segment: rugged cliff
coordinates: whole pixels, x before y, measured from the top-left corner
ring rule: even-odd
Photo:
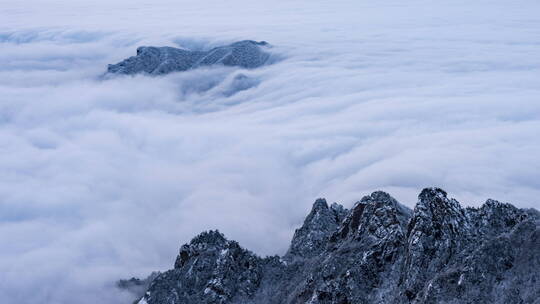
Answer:
[[[137,302],[141,304],[243,303],[286,304],[309,303],[313,304],[400,303],[540,303],[540,216],[538,211],[519,209],[511,205],[490,200],[479,208],[464,208],[455,200],[447,197],[447,193],[437,188],[427,188],[420,193],[418,202],[413,211],[402,205],[385,192],[377,192],[365,197],[348,210],[337,204],[328,205],[324,199],[318,199],[301,227],[296,230],[288,252],[282,257],[270,257],[262,258],[239,246],[237,242],[228,240],[218,231],[203,232],[181,248],[173,269],[159,274],[152,279],[147,290]]]

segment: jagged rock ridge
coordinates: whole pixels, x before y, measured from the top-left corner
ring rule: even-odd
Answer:
[[[184,71],[200,67],[220,64],[227,66],[236,66],[249,69],[259,67],[265,64],[270,57],[268,53],[263,50],[268,47],[268,43],[264,41],[258,42],[250,40],[244,40],[225,46],[216,47],[207,51],[195,51],[171,47],[152,47],[142,46],[137,49],[137,54],[116,64],[112,64],[108,66],[108,73],[115,74],[124,74],[129,75],[143,73],[153,75],[161,75],[173,72]]]
[[[441,189],[429,187],[420,193],[418,202],[413,211],[402,205],[386,193],[379,191],[365,197],[348,210],[337,204],[328,205],[324,199],[316,200],[302,227],[296,230],[290,248],[283,258],[277,256],[262,258],[240,247],[236,242],[228,240],[218,231],[203,232],[181,248],[173,269],[156,276],[138,303],[143,304],[239,303],[290,304],[308,303],[313,304],[399,303],[540,303],[540,216],[538,211],[519,209],[511,205],[489,200],[479,208],[464,208]]]

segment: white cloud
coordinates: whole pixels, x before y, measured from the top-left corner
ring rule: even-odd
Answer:
[[[0,36],[0,170],[0,298],[16,303],[129,303],[128,295],[115,293],[111,285],[115,279],[170,268],[180,245],[202,230],[218,228],[248,248],[262,254],[283,253],[296,226],[300,224],[314,199],[320,196],[349,205],[371,191],[383,188],[411,207],[421,187],[438,185],[467,205],[478,205],[490,197],[525,207],[539,207],[540,185],[540,113],[538,13],[540,6],[536,1],[386,1],[282,1],[268,5],[243,0],[202,2],[182,1],[52,1],[22,0],[2,5]],[[226,68],[201,69],[157,78],[141,76],[100,79],[107,66],[135,53],[137,45],[179,45],[201,49],[240,39],[266,40],[274,45],[273,52],[285,59],[273,65],[249,71]],[[241,73],[254,80],[254,86],[227,97],[233,78]]]

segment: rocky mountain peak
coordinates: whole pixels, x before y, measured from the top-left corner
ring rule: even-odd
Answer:
[[[348,210],[337,204],[328,205],[325,199],[317,199],[302,226],[296,230],[289,250],[283,258],[275,257],[261,258],[226,238],[216,230],[202,233],[181,247],[174,269],[158,274],[153,280],[138,304],[239,304],[341,304],[364,303],[535,303],[540,295],[540,214],[535,210],[518,209],[512,205],[489,200],[479,208],[464,208],[440,188],[426,188],[420,194],[413,212],[385,192],[378,191],[364,197]],[[136,280],[127,280],[124,285],[138,291],[143,283]]]
[[[251,296],[257,289],[262,278],[263,260],[251,252],[240,247],[237,242],[228,240],[218,230],[204,232],[195,237],[191,242],[182,246],[176,260],[174,269],[164,272],[154,279],[140,303],[229,303],[230,301],[243,299]]]
[[[217,230],[208,230],[210,231],[205,231],[201,233],[195,237],[190,241],[190,245],[203,245],[218,246],[222,246],[227,245],[228,241],[222,233]]]
[[[190,244],[185,244],[181,246],[178,256],[175,263],[175,268],[180,268],[186,264],[190,258],[198,256],[205,254],[212,254],[217,252],[221,252],[228,249],[229,247],[233,246],[235,242],[230,241],[225,238],[224,235],[217,230],[212,230],[203,232],[191,240]]]
[[[319,198],[314,203],[310,212],[304,221],[303,225],[295,231],[290,247],[284,259],[291,261],[297,258],[307,258],[315,256],[324,250],[331,234],[334,233],[346,213],[346,209],[339,205],[334,203],[330,208],[325,199]]]
[[[466,245],[470,240],[470,226],[464,211],[456,200],[448,198],[444,190],[437,188],[425,188],[420,194],[411,220],[408,227],[407,256],[405,263],[405,271],[402,275],[402,280],[405,287],[405,296],[410,300],[415,299],[425,284],[428,278],[445,267]]]
[[[417,238],[418,234],[424,234],[429,235],[435,238],[441,238],[445,232],[455,236],[463,226],[467,225],[464,209],[460,205],[455,199],[449,199],[445,191],[438,188],[425,188],[420,194],[418,198],[418,202],[414,209],[413,217],[409,226],[409,230],[408,234],[414,242]]]
[[[308,217],[311,215],[321,212],[324,212],[325,209],[326,211],[329,207],[326,200],[323,198],[318,198],[313,204],[312,208],[309,214],[308,213]]]
[[[456,200],[448,198],[446,192],[439,188],[424,188],[418,196],[418,202],[414,210],[415,216],[420,217],[433,217],[438,220],[443,220],[448,219],[454,216],[462,215],[463,211],[460,205]]]
[[[383,238],[393,233],[397,233],[402,234],[405,229],[411,215],[411,210],[400,204],[387,193],[380,191],[375,191],[371,195],[363,197],[359,202],[357,202],[347,216],[343,221],[338,230],[332,237],[333,243],[339,239],[352,238],[359,239],[364,238],[368,235],[372,235],[381,238]]]
[[[264,41],[259,42],[250,40],[243,40],[228,45],[216,47],[206,51],[195,51],[172,47],[164,47],[142,46],[137,48],[136,55],[128,58],[116,64],[109,64],[107,72],[110,74],[121,74],[130,75],[142,73],[152,75],[160,75],[193,69],[198,67],[215,65],[234,66],[251,69],[259,67],[265,64],[271,56],[263,49],[268,47],[268,43]]]
[[[525,210],[518,209],[510,204],[497,201],[489,198],[480,208],[467,208],[467,214],[476,234],[484,235],[486,234],[495,235],[508,232],[517,224],[525,220],[533,215]]]
[[[418,197],[420,201],[436,197],[438,197],[442,199],[446,199],[447,197],[447,192],[440,188],[436,187],[430,187],[426,188],[423,188]]]

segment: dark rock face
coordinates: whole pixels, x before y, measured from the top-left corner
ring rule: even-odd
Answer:
[[[263,276],[263,268],[264,260],[239,246],[237,242],[226,240],[222,234],[217,231],[209,231],[201,234],[195,238],[188,244],[182,246],[176,261],[174,269],[164,272],[154,280],[144,298],[149,303],[227,303],[247,299],[253,295],[257,289]]]
[[[440,189],[424,189],[419,196],[419,201],[414,210],[414,214],[409,225],[407,235],[408,239],[406,251],[405,268],[402,274],[402,282],[405,289],[405,294],[409,300],[413,300],[426,284],[432,275],[442,270],[452,258],[464,248],[469,242],[471,230],[464,211],[456,200],[447,198],[447,193]]]
[[[207,51],[194,51],[171,47],[141,47],[137,48],[137,55],[124,60],[120,63],[114,64],[108,66],[108,73],[129,75],[143,73],[154,75],[161,75],[173,72],[184,71],[199,67],[221,64],[227,66],[236,66],[249,69],[259,67],[265,64],[269,58],[269,54],[263,50],[269,44],[265,41],[259,42],[248,40],[244,40],[225,46],[217,47]]]
[[[321,253],[325,248],[329,237],[335,231],[348,211],[340,205],[334,203],[330,208],[325,199],[317,199],[311,211],[306,218],[302,227],[296,230],[289,249],[284,258],[289,261],[298,258],[306,258],[315,256]]]
[[[336,203],[329,206],[323,198],[315,202],[302,227],[296,230],[290,248],[283,258],[275,257],[261,258],[230,241],[217,231],[204,232],[182,247],[173,269],[160,274],[153,280],[139,304],[241,303],[272,304],[435,303],[540,303],[540,216],[538,211],[520,209],[489,199],[481,208],[462,208],[456,200],[447,197],[446,191],[436,188],[428,188],[421,192],[416,206],[413,211],[402,205],[386,193],[379,191],[363,198],[349,211]]]

